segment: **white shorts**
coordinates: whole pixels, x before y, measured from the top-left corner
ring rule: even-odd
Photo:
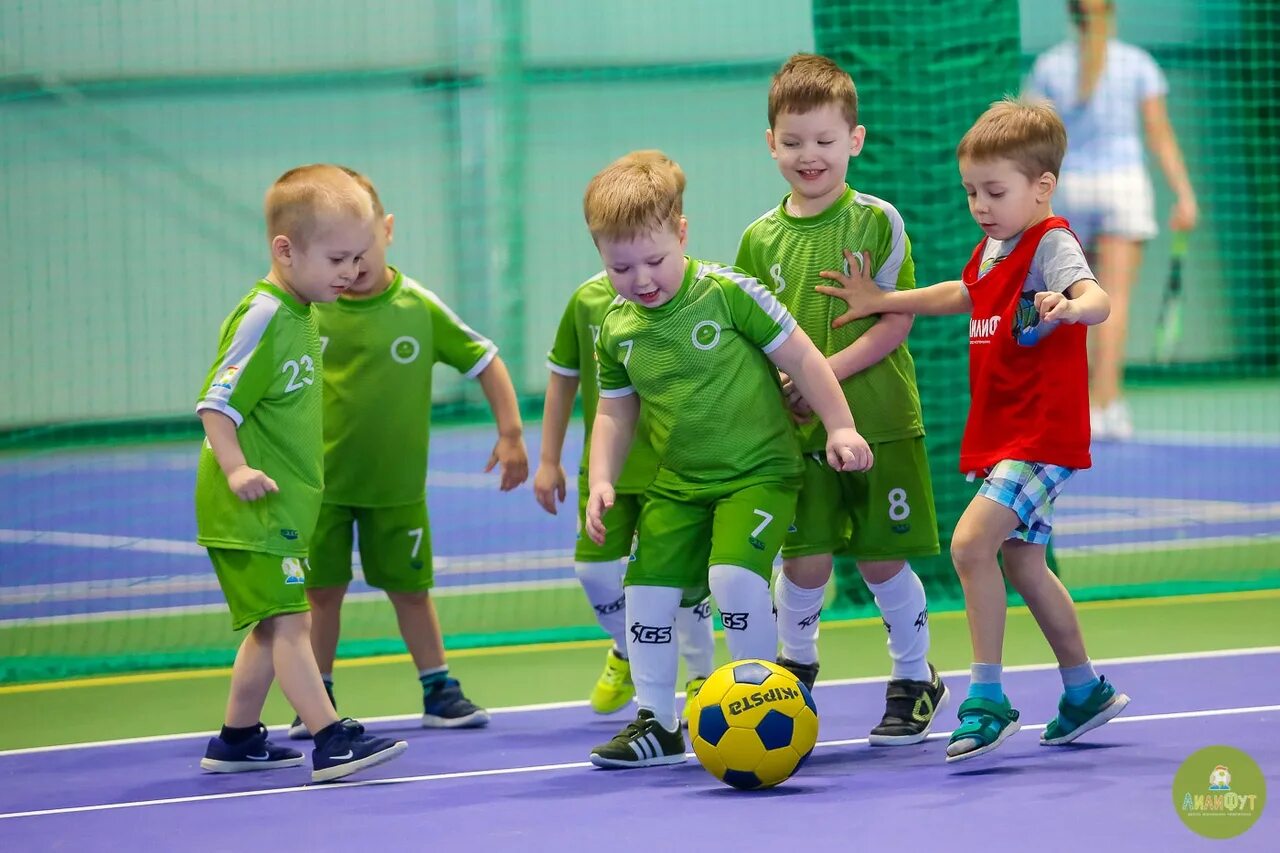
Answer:
[[[1154,214],[1154,196],[1151,181],[1143,166],[1099,173],[1085,172],[1063,172],[1053,204],[1056,214],[1066,217],[1083,245],[1090,249],[1097,236],[1104,235],[1139,241],[1149,240],[1157,235],[1158,229]]]

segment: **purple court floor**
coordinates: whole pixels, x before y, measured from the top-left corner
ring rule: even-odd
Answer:
[[[584,761],[590,748],[618,731],[626,716],[595,717],[583,704],[498,711],[487,731],[425,732],[410,721],[376,723],[374,729],[400,732],[411,744],[404,757],[345,783],[310,787],[305,768],[217,777],[198,770],[204,738],[188,737],[134,743],[0,753],[0,850],[271,851],[603,851],[950,851],[1170,851],[1280,849],[1280,803],[1270,803],[1255,827],[1235,840],[1212,842],[1189,833],[1174,813],[1171,791],[1174,773],[1190,752],[1221,743],[1241,748],[1261,765],[1273,800],[1280,792],[1280,650],[1268,649],[1198,656],[1113,662],[1099,669],[1134,699],[1123,717],[1069,747],[1045,748],[1036,742],[1061,690],[1055,669],[1044,667],[1009,671],[1005,688],[1023,715],[1024,729],[991,755],[946,766],[943,734],[913,747],[870,748],[863,739],[882,708],[883,681],[819,684],[820,745],[799,775],[773,791],[748,793],[724,787],[696,764],[634,771],[597,771]],[[949,731],[967,678],[956,674],[946,679],[954,697],[941,722]]]

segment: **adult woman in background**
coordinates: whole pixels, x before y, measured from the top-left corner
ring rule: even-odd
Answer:
[[[1176,198],[1168,223],[1175,232],[1193,229],[1198,216],[1197,204],[1166,108],[1167,81],[1148,52],[1115,39],[1113,0],[1069,0],[1068,9],[1080,37],[1053,47],[1038,57],[1027,84],[1028,95],[1051,99],[1068,129],[1068,150],[1061,172],[1055,212],[1068,218],[1091,257],[1092,266],[1111,300],[1111,318],[1092,330],[1091,414],[1094,438],[1128,439],[1133,431],[1131,415],[1121,393],[1130,299],[1140,265],[1144,243],[1157,234],[1152,186],[1145,167],[1139,125]]]

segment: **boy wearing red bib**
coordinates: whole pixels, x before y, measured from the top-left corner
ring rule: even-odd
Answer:
[[[1052,215],[1051,202],[1067,141],[1064,126],[1051,106],[1008,100],[994,104],[965,135],[956,151],[971,213],[985,234],[958,280],[909,291],[882,292],[869,278],[865,264],[850,264],[852,274],[822,273],[838,286],[818,286],[819,291],[846,301],[850,308],[835,324],[876,313],[970,314],[969,340],[971,405],[960,453],[960,470],[985,482],[957,524],[950,550],[964,590],[974,656],[969,694],[959,710],[960,722],[947,747],[947,762],[975,757],[995,748],[1019,729],[1019,715],[1003,692],[1001,661],[1006,609],[1005,576],[1026,602],[1057,658],[1064,687],[1057,717],[1044,729],[1042,745],[1066,744],[1117,716],[1130,700],[1095,672],[1087,655],[1071,595],[1047,566],[1045,555],[1052,528],[1053,502],[1074,471],[1091,466],[1085,328],[1105,321],[1111,308],[1066,220]]]

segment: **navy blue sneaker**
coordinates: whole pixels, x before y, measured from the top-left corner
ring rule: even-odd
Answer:
[[[307,728],[299,716],[296,715],[288,731],[288,738],[292,740],[304,740],[311,739],[312,735]],[[324,686],[329,699],[335,710],[337,706],[333,691],[333,686],[330,682],[325,682]]]
[[[247,772],[300,766],[304,760],[301,752],[290,748],[277,746],[267,740],[267,729],[260,722],[257,734],[240,744],[229,744],[217,735],[209,740],[205,756],[200,763],[201,768],[207,771],[219,773]]]
[[[475,728],[487,726],[490,721],[490,716],[488,711],[476,705],[466,698],[457,679],[449,678],[428,693],[424,693],[422,725],[428,728]]]
[[[395,758],[407,749],[407,742],[367,735],[363,726],[358,722],[348,717],[328,728],[332,729],[323,745],[317,745],[312,754],[313,765],[312,782],[325,782],[337,780],[360,770],[376,766]]]

